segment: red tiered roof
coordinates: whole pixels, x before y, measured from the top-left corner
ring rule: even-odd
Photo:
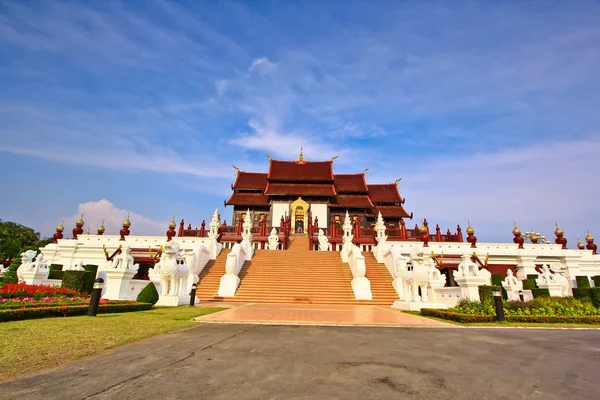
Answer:
[[[398,191],[397,184],[368,184],[368,193],[370,198],[373,203],[402,203],[402,199]]]
[[[233,188],[235,190],[264,190],[267,185],[267,173],[243,172],[238,172]]]
[[[334,179],[332,168],[332,161],[322,161],[318,162],[304,161],[285,161],[271,160],[269,169],[268,180],[271,181],[333,181]]]
[[[269,198],[265,195],[261,193],[250,193],[238,192],[232,194],[231,197],[227,200],[226,205],[253,206],[266,206],[270,205]]]
[[[364,174],[336,174],[334,177],[334,181],[336,189],[339,192],[364,193],[368,192],[367,186],[365,180]]]
[[[367,195],[340,195],[338,194],[335,198],[330,205],[331,208],[365,208],[369,209],[374,207],[371,201]]]
[[[265,191],[265,195],[280,195],[303,196],[336,196],[335,187],[331,184],[299,183],[275,183],[269,182]]]
[[[381,212],[383,218],[402,218],[406,217],[409,218],[412,216],[401,206],[376,206],[373,210],[373,214],[376,218],[379,212]]]

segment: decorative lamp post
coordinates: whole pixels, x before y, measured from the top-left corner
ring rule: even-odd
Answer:
[[[196,295],[197,287],[198,286],[197,283],[193,283],[190,295],[190,301],[189,305],[192,306],[196,305],[195,304]]]
[[[555,229],[554,233],[556,236],[555,242],[556,244],[560,244],[562,245],[562,249],[567,249],[567,240],[564,236],[564,231],[558,227],[558,225],[556,221],[555,220],[555,225],[556,229]]]
[[[502,293],[500,288],[495,286],[493,290],[493,294],[494,298],[496,315],[496,321],[500,322],[504,321],[504,314],[502,302]]]
[[[62,218],[60,225],[56,227],[56,232],[53,236],[53,239],[54,243],[57,243],[59,239],[63,239],[63,234],[64,228],[63,224],[64,222],[64,218]]]
[[[74,228],[72,232],[73,234],[73,239],[77,239],[77,236],[83,234],[83,228],[84,224],[83,217],[84,214],[82,213],[80,218],[77,222],[76,220],[76,227]]]
[[[517,220],[513,221],[514,225],[514,228],[512,232],[514,236],[513,241],[516,244],[518,244],[518,249],[522,249],[524,248],[523,243],[524,243],[524,239],[521,235],[521,231],[517,226],[516,221]]]
[[[166,233],[167,238],[167,242],[172,240],[172,239],[176,234],[175,230],[176,224],[174,219],[175,217],[175,215],[174,214],[172,220],[169,224],[169,228],[167,232]]]
[[[518,292],[520,301],[523,302],[524,302],[524,293],[522,289],[521,288]]]
[[[103,278],[97,278],[94,283],[87,314],[89,316],[96,316],[98,311],[99,303],[102,292],[104,282]]]
[[[587,248],[585,249],[592,250],[593,254],[597,254],[597,246],[598,245],[594,244],[594,237],[591,235],[590,230],[588,227],[588,233],[585,239],[587,243],[586,247]]]

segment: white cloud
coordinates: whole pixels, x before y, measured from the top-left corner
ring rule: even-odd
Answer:
[[[251,73],[257,73],[261,75],[268,75],[276,73],[278,70],[278,66],[276,63],[272,62],[266,56],[261,58],[254,59],[250,66],[248,70]]]
[[[83,228],[85,234],[90,227],[90,234],[96,234],[99,227],[104,219],[105,234],[114,235],[118,235],[123,223],[127,217],[129,211],[118,208],[109,200],[104,199],[100,200],[79,204],[77,213],[73,215],[66,217],[64,222],[65,232],[63,233],[65,238],[72,238],[72,230],[75,226],[75,222],[79,219],[82,213],[85,224]],[[168,228],[169,221],[156,221],[150,218],[134,213],[132,210],[130,216],[131,225],[130,229],[131,235],[164,235]],[[54,221],[46,221],[43,226],[41,232],[50,236],[55,232],[55,228],[58,224]]]
[[[216,82],[215,83],[215,88],[217,95],[221,96],[221,95],[225,94],[226,91],[228,86],[229,81],[226,79],[221,79]]]

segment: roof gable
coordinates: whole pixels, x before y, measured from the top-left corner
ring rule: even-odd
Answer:
[[[368,191],[367,186],[365,180],[364,174],[336,174],[334,177],[335,187],[338,192],[365,193],[369,192]]]
[[[400,195],[398,190],[397,185],[392,183],[393,184],[371,184],[367,185],[368,189],[368,193],[371,200],[374,204],[381,203],[402,203],[403,201]]]
[[[267,173],[244,172],[238,172],[235,183],[233,185],[233,190],[264,190],[267,185]]]
[[[311,161],[285,161],[271,160],[267,179],[270,181],[300,181],[304,182],[311,181],[332,182],[334,179],[332,169],[332,161],[313,162]]]

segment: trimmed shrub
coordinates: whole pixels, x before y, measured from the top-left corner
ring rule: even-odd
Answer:
[[[523,281],[523,290],[532,290],[537,288],[536,284],[534,279],[531,279],[529,278]]]
[[[576,299],[582,300],[586,299],[591,302],[591,294],[589,290],[591,288],[574,288],[572,289],[573,293],[573,297],[578,298]]]
[[[590,294],[590,298],[592,303],[595,307],[600,308],[600,287],[594,287],[596,288],[592,288],[588,289],[588,293]]]
[[[534,298],[545,297],[550,297],[550,294],[548,289],[546,289],[534,288],[536,289],[532,289],[532,294]]]
[[[49,268],[49,272],[48,279],[57,279],[62,280],[63,278],[63,273],[62,268],[64,267],[60,264],[51,264]]]
[[[83,267],[85,271],[89,272],[87,283],[85,290],[85,292],[90,293],[93,289],[94,282],[96,278],[98,267],[97,265],[85,265]]]
[[[74,290],[78,292],[85,292],[90,273],[86,271],[81,271],[69,270],[63,272],[63,276],[62,287],[69,288]]]
[[[61,317],[82,315],[86,315],[89,305],[86,304],[82,305],[64,305],[47,307],[0,310],[0,321],[7,321],[28,319],[50,317]],[[147,310],[152,308],[152,304],[127,301],[123,302],[119,302],[103,304],[99,305],[98,313],[116,313]]]
[[[576,276],[577,287],[580,288],[590,288],[591,286],[589,279],[587,276]]]
[[[538,315],[505,315],[505,322],[521,323],[525,322],[536,323],[567,323],[590,324],[600,324],[600,316],[560,316]],[[463,323],[486,323],[495,321],[495,315],[462,314],[444,310],[436,309],[421,309],[421,315],[426,316],[431,316],[456,322]]]
[[[8,267],[3,276],[2,282],[5,283],[18,283],[17,270],[19,267],[21,263],[21,261],[20,257],[15,257],[12,262]]]
[[[532,279],[535,283],[535,280],[540,276],[537,274],[530,274],[525,276],[527,276],[527,279]]]
[[[136,301],[144,303],[149,303],[153,305],[159,300],[159,295],[153,282],[151,282],[137,295]]]
[[[593,279],[595,287],[600,287],[600,275],[596,275],[598,276],[594,276]]]
[[[480,298],[480,302],[483,304],[492,304],[494,303],[494,299],[493,292],[494,286],[491,286],[485,285],[483,286],[479,286],[478,289]]]
[[[502,287],[502,286],[501,282],[504,280],[504,276],[501,274],[493,274],[491,275],[492,281],[492,285],[495,286]]]

